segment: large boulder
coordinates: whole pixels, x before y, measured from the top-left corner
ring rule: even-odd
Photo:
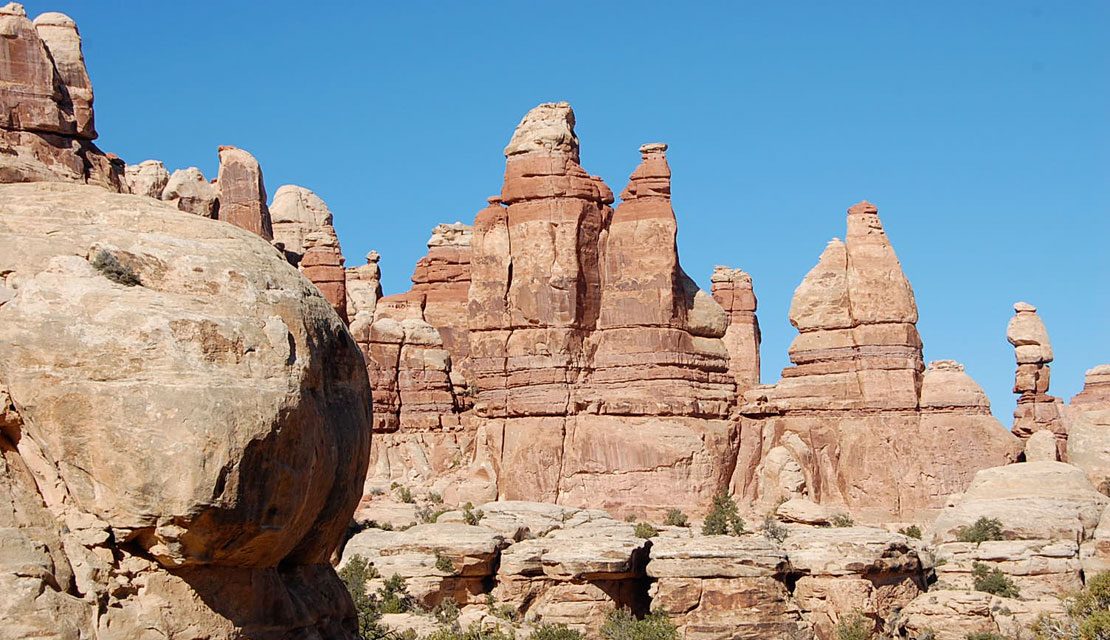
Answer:
[[[89,186],[40,183],[0,186],[0,380],[7,397],[0,422],[6,465],[2,480],[27,504],[41,504],[34,518],[0,516],[0,551],[0,581],[24,583],[15,596],[0,598],[0,618],[30,620],[64,616],[78,632],[51,637],[134,637],[155,631],[167,637],[203,628],[209,638],[285,638],[292,630],[338,638],[355,638],[351,603],[329,562],[359,499],[370,447],[369,389],[360,351],[327,301],[269,243],[248,231],[190,214],[150,198],[115,194]],[[91,606],[94,621],[100,601],[99,626],[63,612]],[[43,638],[57,630],[45,622],[24,633]],[[173,601],[165,616],[151,612]],[[10,569],[31,564],[42,570]]]

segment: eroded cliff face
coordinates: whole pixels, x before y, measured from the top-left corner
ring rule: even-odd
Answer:
[[[114,194],[97,187],[56,183],[0,186],[0,446],[3,462],[0,484],[7,508],[0,509],[0,612],[6,637],[14,637],[135,638],[154,632],[167,637],[284,638],[294,635],[356,638],[351,602],[329,562],[361,494],[370,441],[369,389],[361,353],[328,302],[268,242],[235,227],[182,212],[148,197]]]
[[[991,415],[985,394],[956,361],[939,361],[924,369],[921,343],[916,327],[918,312],[911,287],[887,237],[874,205],[864,202],[849,208],[845,241],[833,239],[795,292],[789,320],[800,332],[789,349],[792,363],[775,385],[753,389],[743,396],[740,452],[731,490],[758,504],[771,505],[780,500],[802,495],[822,504],[844,505],[865,518],[881,520],[894,516],[912,518],[943,507],[948,494],[963,492],[977,470],[1014,461],[1022,449],[1018,441]]]
[[[0,77],[3,81],[0,85],[0,182],[64,181],[99,185],[119,192],[123,163],[113,156],[104,155],[92,142],[97,136],[94,124],[92,87],[85,67],[80,38],[74,21],[61,13],[46,13],[31,21],[22,5],[12,2],[0,8]]]
[[[506,174],[502,189],[470,226],[440,226],[429,243],[429,255],[417,265],[412,291],[378,301],[372,326],[355,334],[366,347],[375,390],[376,430],[387,433],[374,455],[371,483],[419,482],[451,496],[473,500],[526,499],[623,510],[659,510],[663,504],[698,510],[728,479],[735,449],[736,425],[728,419],[737,397],[738,378],[748,387],[755,382],[750,363],[758,360],[753,300],[736,303],[735,313],[745,315],[748,337],[725,342],[731,313],[693,283],[680,267],[675,242],[677,223],[670,202],[670,172],[663,143],[642,146],[640,163],[614,212],[612,190],[581,167],[573,112],[566,103],[542,104],[525,116],[506,148]]]

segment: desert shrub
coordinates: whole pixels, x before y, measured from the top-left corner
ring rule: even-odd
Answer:
[[[986,564],[975,562],[973,566],[973,578],[975,590],[1009,598],[1015,598],[1019,596],[1019,591],[1011,579],[997,568],[992,569]]]
[[[713,505],[703,524],[702,531],[703,535],[740,535],[746,533],[744,520],[738,514],[737,505],[727,492],[723,491],[713,498]]]
[[[1061,619],[1043,615],[1035,622],[1032,628],[1036,640],[1110,640],[1110,572],[1102,572],[1089,579],[1084,589],[1065,597],[1066,613]]]
[[[98,271],[107,278],[112,281],[125,286],[133,286],[140,285],[141,282],[138,276],[131,267],[122,264],[114,254],[105,250],[100,250],[92,261],[91,265]]]
[[[624,522],[629,523],[635,523],[637,520],[637,516],[634,514],[629,514],[624,517]]]
[[[398,496],[401,502],[411,504],[415,503],[415,498],[412,493],[411,490],[403,486],[399,486],[397,492],[398,490]]]
[[[367,562],[366,558],[356,554],[349,559],[347,564],[337,573],[351,595],[355,607],[360,636],[367,640],[385,637],[386,629],[380,625],[381,612],[381,603],[377,596],[367,592],[366,583],[370,580],[379,577],[375,568]]]
[[[520,616],[519,611],[514,607],[508,604],[502,605],[498,605],[495,598],[492,594],[486,594],[486,603],[489,613],[494,616],[510,622],[517,622]]]
[[[671,508],[668,512],[663,522],[664,525],[671,526],[688,527],[689,524],[687,515],[677,508]]]
[[[858,611],[855,611],[843,617],[835,627],[835,636],[836,640],[867,640],[871,638],[874,626],[872,622]]]
[[[679,636],[677,627],[670,622],[666,614],[661,611],[655,611],[641,619],[637,619],[628,609],[619,609],[612,612],[600,629],[601,636],[606,640],[677,640]]]
[[[542,624],[533,630],[532,634],[529,636],[530,640],[582,640],[583,636],[579,631],[570,628],[563,624]]]
[[[1006,636],[990,632],[976,632],[965,635],[966,640],[1007,640]]]
[[[457,573],[454,565],[450,558],[437,551],[435,555],[435,568],[440,571],[451,574]]]
[[[831,516],[830,523],[833,527],[842,528],[851,527],[855,525],[854,521],[849,514],[838,513]]]
[[[789,536],[789,529],[783,525],[775,518],[773,514],[766,514],[763,521],[762,529],[764,536],[779,543],[783,542]]]
[[[471,502],[467,502],[463,507],[462,515],[464,523],[471,526],[478,526],[485,513],[480,509],[475,509]]]
[[[634,530],[634,535],[637,537],[647,539],[654,537],[659,533],[658,529],[648,522],[640,522],[635,525]]]
[[[460,610],[455,598],[447,597],[434,607],[431,612],[433,616],[439,624],[453,627],[457,627]]]
[[[919,526],[915,525],[910,525],[912,526],[901,528],[899,529],[899,533],[908,537],[914,538],[920,540],[922,537],[922,531]]]
[[[434,509],[429,505],[425,505],[420,507],[416,510],[416,514],[419,520],[422,524],[435,523],[440,515],[449,511],[451,509],[444,508]]]
[[[426,500],[433,504],[443,504],[443,499],[441,494],[437,492],[430,492],[426,494]]]
[[[397,574],[393,574],[378,590],[377,595],[381,602],[381,613],[404,613],[414,610],[415,601],[408,592],[404,578]]]
[[[957,541],[980,544],[985,541],[998,540],[1002,540],[1002,524],[998,519],[988,518],[984,516],[979,518],[974,524],[961,528],[957,535]]]
[[[379,496],[384,495],[385,492],[383,488],[379,487],[374,487],[369,490],[369,495],[374,496]]]
[[[484,627],[478,622],[474,622],[466,630],[460,629],[457,624],[443,627],[436,631],[424,637],[423,640],[512,640],[512,636],[508,635],[500,627]]]

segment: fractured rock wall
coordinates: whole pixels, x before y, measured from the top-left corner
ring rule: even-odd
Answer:
[[[941,361],[924,370],[914,296],[873,205],[864,202],[849,208],[846,241],[833,239],[795,292],[790,312],[791,323],[800,331],[789,352],[793,366],[785,369],[778,383],[746,392],[741,410],[740,450],[732,481],[732,491],[762,505],[786,498],[802,495],[820,503],[843,505],[866,517],[885,518],[898,514],[907,517],[941,508],[947,495],[964,490],[977,470],[1015,460],[1021,445],[990,414],[986,396],[957,362]]]
[[[121,191],[122,163],[100,151],[92,141],[97,137],[93,116],[93,95],[82,52],[80,38],[74,21],[61,13],[44,13],[32,23],[21,4],[12,2],[0,8],[0,33],[4,43],[0,48],[0,183],[43,181],[64,181],[99,185],[114,191]]]

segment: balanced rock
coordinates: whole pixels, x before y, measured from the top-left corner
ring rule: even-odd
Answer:
[[[1023,439],[1038,431],[1047,429],[1056,434],[1058,458],[1066,460],[1067,423],[1062,403],[1059,398],[1049,395],[1050,368],[1047,364],[1053,360],[1053,354],[1046,329],[1034,306],[1024,302],[1014,304],[1015,315],[1008,323],[1006,335],[1008,340],[1015,348],[1017,367],[1013,392],[1020,395],[1014,415],[1013,433]]]

